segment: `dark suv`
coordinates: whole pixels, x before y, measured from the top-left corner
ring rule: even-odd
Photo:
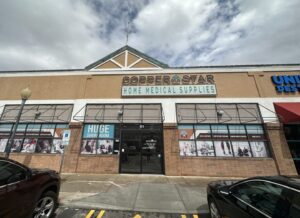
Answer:
[[[15,161],[3,158],[0,158],[0,217],[28,218],[33,217],[37,218],[42,217],[48,218],[53,215],[58,202],[58,195],[60,187],[60,177],[55,171],[47,169],[31,169]]]

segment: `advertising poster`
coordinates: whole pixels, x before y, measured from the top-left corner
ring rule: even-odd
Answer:
[[[196,125],[195,127],[195,131],[196,139],[211,139],[211,134],[210,125]]]
[[[113,140],[98,140],[97,154],[112,154],[113,152]]]
[[[51,148],[52,140],[51,138],[47,138],[43,139],[39,139],[36,146],[35,152],[40,153],[49,153],[51,152]]]
[[[11,148],[11,152],[20,152],[21,151],[21,147],[22,145],[23,139],[14,139],[14,140],[13,144]]]
[[[36,152],[35,151],[37,141],[37,139],[31,139],[33,138],[28,139],[28,138],[24,140],[23,145],[21,152],[30,153]]]
[[[89,139],[91,140],[82,140],[81,153],[82,154],[96,154],[96,143],[97,141],[93,139]]]
[[[178,131],[179,139],[194,139],[193,128],[193,126],[191,125],[182,125],[178,126]]]
[[[268,156],[266,148],[265,142],[261,141],[252,141],[251,143],[250,141],[251,150],[252,148],[253,157],[268,157]]]
[[[102,125],[94,124],[88,124],[84,126],[84,129],[83,138],[98,138],[96,137],[103,138],[114,138],[114,125],[110,124],[100,124]]]
[[[213,142],[211,141],[199,141],[195,142],[197,143],[197,150],[198,156],[212,156],[216,155],[214,153],[214,149]]]
[[[231,148],[230,141],[215,141],[214,144],[215,146],[216,156],[226,157],[230,157],[233,156],[233,153]]]
[[[5,152],[6,144],[7,146],[8,139],[2,139],[4,138],[0,139],[0,152]]]
[[[180,155],[181,156],[196,156],[196,149],[195,142],[193,141],[179,141]]]
[[[234,156],[237,157],[252,157],[250,149],[249,144],[247,141],[231,141],[234,152]]]
[[[53,143],[51,150],[51,153],[55,153],[62,154],[64,150],[64,146],[61,139],[55,139],[54,138]]]

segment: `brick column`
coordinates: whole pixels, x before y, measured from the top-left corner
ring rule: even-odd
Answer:
[[[297,171],[295,167],[294,162],[290,153],[290,152],[284,133],[282,126],[278,123],[277,124],[273,124],[269,123],[268,125],[267,123],[267,130],[270,140],[271,148],[273,155],[273,157],[275,161],[280,175],[297,175]]]

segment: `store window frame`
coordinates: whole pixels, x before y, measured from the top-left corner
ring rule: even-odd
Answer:
[[[43,123],[27,122],[25,123],[19,123],[17,129],[16,134],[13,140],[11,153],[20,154],[26,154],[43,155],[47,154],[48,155],[55,155],[64,153],[65,146],[62,145],[63,135],[63,130],[69,130],[69,123]],[[3,139],[7,140],[4,146],[4,150],[0,152],[1,153],[5,152],[8,142],[11,136],[13,127],[16,124],[12,122],[5,123],[1,122],[0,126],[5,125],[10,125],[10,130],[6,131],[0,132],[0,140],[2,141]],[[42,140],[46,141],[46,140],[50,141],[49,148],[49,152],[37,152],[37,146]],[[31,140],[35,140],[34,147],[34,151],[30,152],[24,151],[24,143],[26,139]],[[54,147],[54,141],[59,139],[60,143],[59,147],[63,146],[64,148],[59,151],[61,152],[55,152]],[[53,130],[53,133],[49,132],[48,136],[41,130],[46,126],[54,126],[54,128],[49,128]],[[21,142],[17,151],[14,151],[15,141],[18,140]],[[32,129],[28,126],[34,126],[34,125],[40,127],[34,130],[38,131],[27,131]],[[59,136],[55,136],[57,129],[61,129]],[[64,126],[64,128],[58,128],[59,125]],[[23,125],[25,128],[23,129]]]
[[[260,123],[253,123],[241,122],[240,116],[238,119],[239,123],[233,123],[219,122],[221,120],[217,119],[218,122],[207,123],[198,122],[190,123],[191,122],[184,123],[178,122],[180,118],[180,114],[178,114],[178,105],[194,105],[194,110],[195,110],[194,114],[195,118],[194,120],[198,121],[197,112],[197,106],[206,105],[212,106],[216,111],[216,116],[217,114],[218,103],[176,103],[176,107],[177,129],[179,133],[179,127],[188,126],[193,126],[193,139],[181,139],[178,133],[178,143],[180,148],[180,141],[192,141],[195,145],[195,155],[187,156],[179,156],[183,158],[187,157],[206,158],[212,157],[217,158],[224,158],[228,159],[233,158],[233,159],[238,158],[238,159],[242,158],[272,158],[273,154],[270,146],[268,134],[265,127],[259,106],[257,103],[247,103],[245,104],[256,105],[259,117]],[[227,141],[230,143],[230,147],[232,154],[231,156],[217,156],[216,151],[216,146],[215,142],[221,140],[214,139],[213,134],[212,125],[225,125],[227,129],[228,139],[223,141]],[[197,140],[197,139],[195,126],[202,126],[209,126],[210,134],[210,138],[206,139],[202,139],[201,141],[208,142],[212,142],[214,154],[210,156],[200,155],[198,153]],[[232,141],[235,142],[247,142],[247,146],[249,149],[250,157],[241,157],[235,155],[235,151],[233,147]],[[232,136],[234,134],[230,134],[229,126],[243,126],[246,136],[245,140],[238,139],[233,139]],[[261,157],[255,156],[253,154],[251,142],[263,142],[265,147],[266,155],[265,157]],[[254,140],[250,138],[249,129],[248,131],[247,126],[260,126],[262,130],[262,134],[263,138],[259,140]],[[238,108],[239,103],[219,103],[222,105],[234,105]],[[244,104],[243,102],[239,104]]]

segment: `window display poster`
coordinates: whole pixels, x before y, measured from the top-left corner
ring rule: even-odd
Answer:
[[[87,124],[84,126],[84,130],[83,137],[86,138],[97,138],[99,133],[99,137],[102,138],[114,138],[114,125],[112,124],[100,124],[102,125],[94,124]]]
[[[113,140],[98,140],[97,154],[112,154],[113,152]]]
[[[178,131],[179,139],[194,139],[193,128],[193,126],[191,125],[182,125],[178,126]]]
[[[214,142],[215,146],[216,156],[221,156],[226,157],[233,156],[233,153],[231,147],[230,141],[216,141]]]
[[[21,147],[22,145],[23,139],[14,139],[11,149],[11,152],[20,152],[21,151]]]
[[[195,142],[193,141],[179,141],[180,155],[181,156],[196,156],[196,149]]]
[[[37,139],[33,138],[28,138],[24,140],[23,146],[21,152],[30,153],[36,152],[35,151],[37,141]]]
[[[250,150],[249,144],[248,141],[231,141],[234,152],[234,156],[237,157],[250,157],[252,156]]]
[[[94,139],[90,139],[92,140],[82,140],[81,153],[82,154],[96,154],[96,142],[98,142]]]
[[[265,142],[261,141],[254,141],[250,142],[251,149],[254,157],[268,157],[268,152],[267,154],[266,146]]]
[[[6,144],[7,146],[8,139],[4,139],[6,138],[2,139],[4,138],[0,139],[0,152],[5,152]]]
[[[213,142],[211,141],[199,141],[195,142],[197,143],[197,150],[198,156],[214,156],[214,149]]]
[[[64,148],[63,141],[60,139],[54,139],[53,142],[53,144],[51,149],[51,153],[55,153],[62,154],[64,152]]]
[[[35,152],[38,153],[49,153],[51,152],[51,148],[52,140],[51,138],[46,138],[44,139],[39,139],[36,145],[36,147]]]

